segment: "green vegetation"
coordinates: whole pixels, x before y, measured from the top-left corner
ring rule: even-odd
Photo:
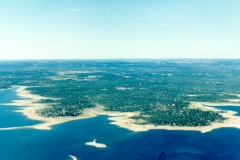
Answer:
[[[79,116],[84,108],[91,108],[98,104],[105,106],[105,110],[111,111],[130,112],[139,111],[140,115],[131,118],[136,119],[141,119],[142,124],[150,123],[157,125],[199,126],[206,126],[216,121],[221,122],[226,119],[222,117],[220,113],[211,111],[203,111],[199,109],[188,109],[190,101],[205,102],[228,102],[228,99],[235,99],[240,98],[234,94],[240,94],[240,62],[237,60],[173,60],[131,61],[105,61],[100,61],[12,61],[0,62],[0,88],[8,88],[14,85],[20,85],[29,86],[28,90],[35,94],[48,97],[57,98],[55,99],[44,99],[39,102],[44,103],[48,103],[52,106],[42,110],[38,110],[38,114],[48,117],[69,116]]]
[[[213,121],[223,122],[224,118],[217,112],[209,111],[203,111],[199,109],[175,108],[170,107],[166,110],[163,110],[159,109],[152,111],[152,110],[148,112],[144,113],[143,113],[139,116],[135,116],[131,118],[136,119],[140,119],[145,121],[141,124],[149,124],[162,125],[181,126],[206,126],[210,125]]]
[[[42,116],[48,117],[52,117],[67,116],[79,116],[82,112],[80,111],[84,108],[91,108],[95,107],[94,105],[86,101],[80,101],[74,105],[70,106],[66,105],[60,105],[58,104],[54,105],[53,103],[52,107],[47,108],[40,110],[37,111],[38,114]],[[43,100],[42,102],[44,102]]]

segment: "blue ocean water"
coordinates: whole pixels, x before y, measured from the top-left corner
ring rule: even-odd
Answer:
[[[195,131],[179,131],[157,130],[153,130],[145,132],[134,132],[109,124],[108,116],[97,116],[97,117],[80,120],[77,120],[53,126],[51,130],[20,129],[16,130],[0,130],[0,159],[7,160],[14,160],[18,159],[25,160],[70,160],[69,154],[75,156],[80,160],[129,160],[158,160],[161,153],[165,151],[165,155],[160,160],[209,160],[224,159],[233,160],[240,159],[240,154],[239,150],[240,146],[240,130],[233,128],[223,128],[214,130],[206,133],[202,133]],[[108,148],[97,148],[85,145],[86,142],[94,141],[92,140],[97,138],[97,142],[106,144]],[[19,123],[25,125],[26,121],[24,116],[15,115],[18,119]],[[4,94],[15,96],[12,90],[1,92],[4,98]],[[5,118],[0,120],[9,122],[9,120],[6,115]],[[0,101],[5,103],[2,97]],[[14,119],[14,115],[12,115],[10,119]],[[10,97],[7,101],[11,101]],[[14,123],[8,123],[12,125]]]
[[[18,100],[23,99],[17,96],[16,91],[17,88],[11,88],[13,89],[8,89],[0,91],[0,128],[11,127],[25,126],[30,125],[42,123],[39,121],[31,120],[21,114],[23,113],[16,112],[14,111],[21,109],[21,107],[17,106],[7,105],[4,103],[9,103],[13,100]]]

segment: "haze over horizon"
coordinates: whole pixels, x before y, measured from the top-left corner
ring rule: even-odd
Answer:
[[[91,0],[86,1],[80,0],[54,0],[50,1],[44,0],[40,1],[34,0],[11,0],[7,1],[1,1],[0,8],[0,60],[25,59],[143,59],[147,58],[152,59],[156,58],[160,59],[171,58],[203,58],[240,59],[240,47],[239,43],[240,31],[240,1],[236,0],[229,1],[219,0],[198,0],[194,1],[182,0],[175,1],[171,0],[166,1],[152,0],[148,1],[142,0],[101,0],[103,1]]]

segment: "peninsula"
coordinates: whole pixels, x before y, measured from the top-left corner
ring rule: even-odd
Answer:
[[[87,118],[102,114],[115,115],[109,119],[116,121],[112,124],[114,124],[137,131],[155,128],[207,130],[228,124],[235,118],[234,126],[238,127],[236,123],[239,119],[231,112],[222,111],[211,108],[201,104],[225,103],[239,106],[239,90],[235,87],[240,85],[240,77],[237,68],[239,62],[235,61],[231,62],[218,60],[187,60],[183,61],[165,60],[160,60],[156,61],[62,61],[49,61],[42,63],[35,63],[38,69],[29,66],[33,63],[8,63],[2,70],[0,76],[3,80],[0,85],[2,89],[10,87],[14,85],[21,86],[18,90],[19,95],[29,99],[15,101],[16,104],[26,106],[32,106],[20,111],[30,118],[35,119],[42,120],[46,122],[45,126],[41,125],[38,128],[47,128],[52,125],[75,119]],[[15,68],[15,70],[10,70],[7,68]],[[20,66],[23,70],[17,70]],[[60,65],[65,67],[60,69]]]

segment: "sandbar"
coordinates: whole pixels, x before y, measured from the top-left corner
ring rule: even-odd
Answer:
[[[75,156],[69,155],[73,160],[77,160],[77,158]]]
[[[93,146],[99,148],[106,148],[107,146],[105,144],[101,143],[97,143],[95,138],[92,142],[87,142],[84,144],[91,146]]]

